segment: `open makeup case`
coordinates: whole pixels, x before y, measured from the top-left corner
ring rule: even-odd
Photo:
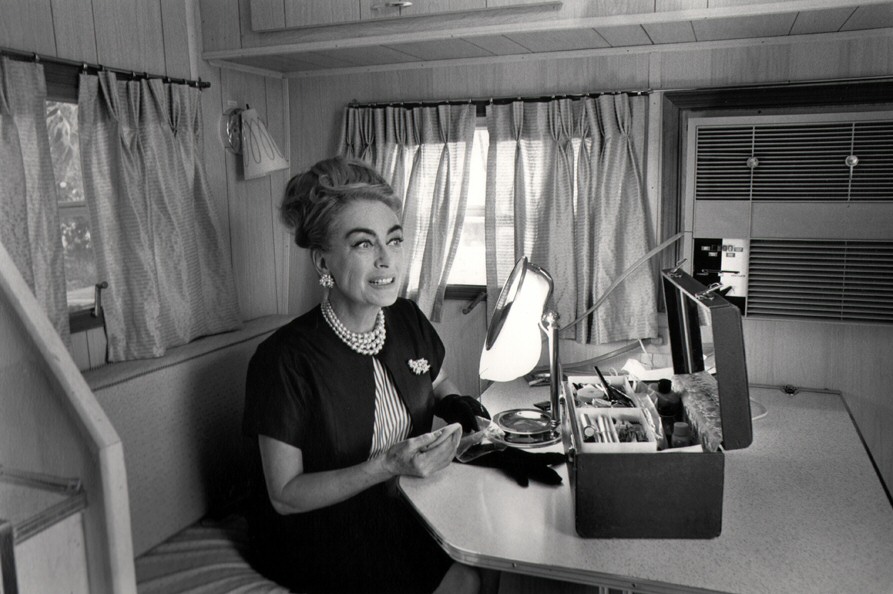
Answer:
[[[631,377],[613,378],[621,384],[617,386],[635,405],[631,407],[597,407],[583,396],[584,378],[570,377],[563,386],[562,411],[562,441],[568,456],[569,472],[575,507],[576,531],[582,537],[619,538],[709,539],[720,535],[722,528],[725,450],[745,448],[752,442],[751,414],[740,310],[715,291],[704,286],[685,272],[670,270],[662,272],[673,360],[672,391],[681,396],[684,421],[690,426],[694,445],[669,449],[650,386]],[[715,372],[705,365],[705,349],[712,343]]]

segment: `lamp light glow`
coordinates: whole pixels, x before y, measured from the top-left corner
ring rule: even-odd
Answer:
[[[505,285],[498,300],[481,357],[479,373],[481,378],[494,381],[510,381],[527,373],[535,367],[541,355],[542,343],[539,326],[545,304],[552,291],[552,278],[542,269],[529,263],[525,257],[519,261]]]

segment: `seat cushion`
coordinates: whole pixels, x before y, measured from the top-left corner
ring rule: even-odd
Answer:
[[[159,544],[136,559],[137,588],[140,594],[200,594],[251,593],[288,594],[289,590],[262,576],[246,560],[248,545],[246,520],[243,516],[235,514],[220,520],[203,519]]]

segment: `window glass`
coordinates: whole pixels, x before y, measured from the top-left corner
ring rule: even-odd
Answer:
[[[484,223],[487,157],[489,144],[488,130],[484,119],[480,117],[475,134],[472,149],[467,210],[456,258],[450,273],[448,285],[478,285],[482,286],[486,284],[485,250],[485,227]]]
[[[77,118],[78,104],[58,101],[46,101],[46,122],[56,182],[56,199],[59,210],[60,230],[64,254],[67,296],[69,313],[93,307],[94,286],[97,281],[95,258],[91,242],[89,215],[84,198],[79,155]]]

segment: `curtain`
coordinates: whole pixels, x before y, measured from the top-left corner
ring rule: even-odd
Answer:
[[[416,301],[421,309],[434,321],[440,321],[445,290],[459,244],[466,210],[471,152],[476,120],[475,108],[472,104],[422,107],[347,107],[344,119],[344,129],[340,152],[346,156],[364,159],[380,171],[403,200],[402,222],[406,239],[405,262],[407,267],[401,294]]]
[[[546,102],[520,102],[488,106],[487,117],[490,140],[487,181],[486,236],[488,308],[492,311],[500,290],[518,258],[524,255],[550,273],[555,283],[552,303],[563,326],[577,319],[636,261],[650,249],[646,199],[641,180],[647,98],[605,94],[595,99],[557,99]],[[629,276],[594,313],[573,329],[577,342],[597,344],[657,335],[656,283],[650,266],[643,266]]]
[[[0,64],[0,181],[0,239],[65,343],[69,341],[69,330],[64,265],[64,256],[56,201],[55,180],[46,123],[46,88],[42,65],[3,58]]]
[[[167,84],[158,79],[119,82],[113,72],[100,72],[98,76],[81,74],[79,89],[79,121],[83,180],[100,278],[110,283],[104,297],[109,362],[162,356],[167,348],[189,342],[195,338],[238,328],[241,324],[232,274],[214,212],[201,157],[201,124],[200,91],[184,85]]]

